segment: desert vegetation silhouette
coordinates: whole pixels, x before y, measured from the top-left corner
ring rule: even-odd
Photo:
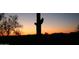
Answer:
[[[13,34],[14,33],[16,35],[20,35],[21,33],[18,28],[23,27],[18,23],[17,19],[18,21],[18,16],[16,15],[12,16],[10,15],[9,17],[5,17],[5,15],[6,14],[2,13],[0,15],[0,35],[2,36],[6,35],[5,36],[7,35],[8,36],[12,33]]]
[[[40,13],[36,13],[36,22],[34,23],[36,27],[36,34],[34,35],[21,35],[21,32],[17,30],[20,30],[17,28],[21,28],[23,26],[21,25],[20,25],[18,21],[16,20],[18,20],[18,16],[15,15],[13,16],[10,15],[9,17],[5,17],[5,15],[6,14],[2,13],[0,15],[0,36],[1,34],[0,40],[0,44],[4,44],[17,45],[79,45],[79,25],[77,25],[77,27],[75,31],[76,32],[64,33],[56,33],[48,34],[47,32],[44,34],[41,33],[42,29],[41,31],[41,27],[44,22],[44,18],[42,18]],[[11,33],[14,33],[16,35],[14,36],[10,36]]]

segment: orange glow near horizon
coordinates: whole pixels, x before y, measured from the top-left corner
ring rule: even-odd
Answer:
[[[79,23],[79,14],[70,13],[72,14],[70,14],[66,13],[68,14],[64,13],[41,13],[41,19],[43,16],[44,20],[44,21],[42,25],[42,29],[40,30],[42,30],[42,34],[49,33],[47,34],[58,33],[67,33],[74,32],[76,29],[76,27]],[[6,12],[7,17],[9,15],[18,15],[18,22],[22,25],[24,26],[21,28],[21,34],[23,35],[36,34],[36,26],[34,24],[36,21],[36,13],[10,13],[12,14],[8,13],[8,15]]]
[[[43,28],[42,26],[42,34],[49,33],[47,34],[59,33],[68,33],[76,31],[75,30],[74,28],[64,29],[66,28],[50,28],[52,29],[48,28]],[[30,27],[30,29],[24,28],[22,30],[22,35],[27,35],[32,34],[36,34],[36,29],[34,28],[31,29]]]

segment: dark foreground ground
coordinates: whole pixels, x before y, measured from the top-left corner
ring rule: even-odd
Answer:
[[[74,32],[72,33],[67,34],[63,33],[57,33],[49,35],[47,34],[38,36],[36,35],[30,35],[16,36],[4,36],[0,37],[0,44],[4,44],[15,45],[79,45],[79,32]]]

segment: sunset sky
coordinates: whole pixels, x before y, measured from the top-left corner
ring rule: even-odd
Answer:
[[[41,13],[41,17],[45,18],[44,19],[44,21],[42,25],[42,33],[45,33],[46,32],[50,34],[53,33],[58,33],[62,32],[67,33],[75,31],[77,26],[79,23],[79,14],[78,13],[74,14],[76,13],[67,14],[69,13]],[[36,26],[34,24],[36,21],[36,13],[7,13],[5,14],[6,16],[11,15],[18,15],[18,22],[22,25],[24,26],[21,28],[21,30],[23,35],[26,34],[26,35],[29,34],[35,34],[36,32]]]

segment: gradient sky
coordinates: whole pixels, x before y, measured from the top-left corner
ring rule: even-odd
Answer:
[[[42,33],[45,33],[46,32],[50,34],[53,33],[58,33],[62,32],[67,33],[75,31],[77,26],[79,23],[79,14],[78,13],[74,14],[76,13],[69,13],[71,14],[65,13],[41,13],[41,15],[44,19],[44,23],[42,25]],[[35,34],[36,32],[36,25],[35,27],[34,22],[36,22],[36,13],[7,13],[5,14],[6,16],[11,15],[18,15],[18,22],[22,25],[24,26],[21,28],[22,33],[25,34]]]

